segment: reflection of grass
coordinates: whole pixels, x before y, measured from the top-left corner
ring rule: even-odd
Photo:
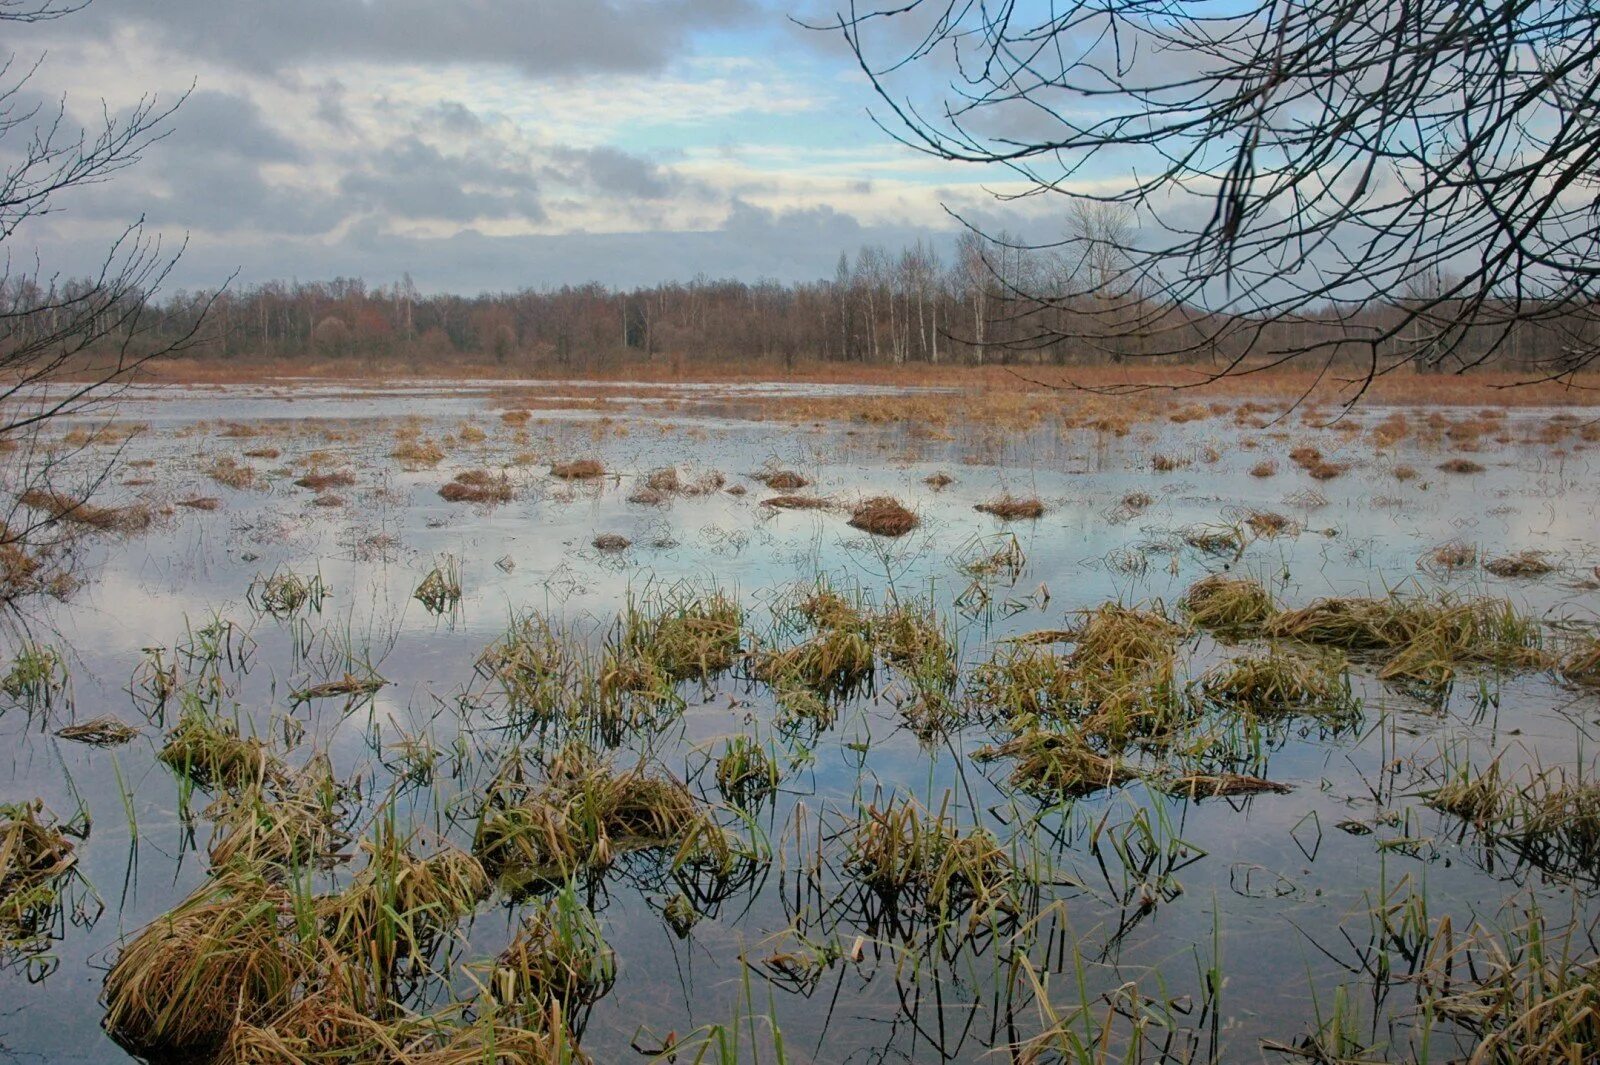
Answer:
[[[0,958],[13,951],[29,951],[47,936],[59,910],[62,879],[75,868],[77,857],[74,845],[40,802],[0,805]]]

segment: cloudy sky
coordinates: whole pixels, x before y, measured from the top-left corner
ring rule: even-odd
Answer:
[[[189,239],[177,283],[204,288],[239,269],[241,282],[357,276],[385,284],[408,272],[424,290],[497,290],[595,280],[622,286],[703,275],[790,280],[829,276],[839,252],[872,241],[898,246],[925,234],[947,242],[954,228],[945,206],[991,222],[1002,217],[990,193],[1005,177],[931,160],[892,142],[869,119],[870,92],[836,37],[799,28],[789,16],[819,16],[835,6],[824,0],[93,0],[88,9],[49,24],[10,28],[6,44],[24,65],[46,56],[26,90],[48,101],[64,95],[73,118],[90,124],[103,103],[116,112],[152,92],[169,101],[191,92],[170,123],[171,134],[113,182],[61,199],[26,235],[50,268],[83,269],[117,229],[140,216],[169,240]]]

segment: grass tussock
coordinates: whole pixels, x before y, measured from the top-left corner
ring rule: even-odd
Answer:
[[[1485,563],[1484,569],[1494,575],[1503,578],[1533,578],[1545,576],[1555,571],[1557,567],[1540,551],[1526,550],[1509,555],[1498,557]]]
[[[727,802],[748,810],[776,790],[781,780],[781,774],[777,763],[767,749],[750,736],[741,734],[726,741],[723,752],[717,759],[715,767],[715,781],[719,792]]]
[[[439,489],[439,496],[448,502],[470,503],[491,506],[510,502],[515,497],[509,477],[503,473],[493,474],[483,469],[474,469],[460,472],[448,483]]]
[[[463,594],[462,580],[459,561],[452,556],[448,556],[429,571],[413,593],[413,598],[421,603],[429,612],[437,615],[446,613],[454,609],[461,601]]]
[[[547,1010],[557,1010],[569,1018],[608,993],[616,977],[615,955],[603,938],[596,918],[569,888],[527,912],[510,945],[494,960],[481,981],[484,997],[498,1005],[536,1016]]]
[[[240,736],[237,725],[200,708],[191,708],[185,712],[171,732],[158,756],[160,760],[201,787],[216,790],[241,791],[274,785],[284,780],[285,770],[268,745],[257,738]]]
[[[1304,608],[1278,615],[1267,628],[1269,636],[1325,646],[1380,659],[1380,679],[1435,685],[1450,681],[1461,664],[1482,665],[1505,670],[1539,669],[1551,665],[1551,659],[1542,649],[1538,622],[1519,613],[1509,601],[1491,598],[1421,597],[1411,598],[1394,595],[1383,598],[1338,598],[1319,600]]]
[[[1137,772],[1119,760],[1101,755],[1073,735],[1041,729],[1029,729],[1003,744],[978,749],[973,757],[981,762],[1010,757],[1016,762],[1010,777],[1012,785],[1046,798],[1081,797],[1124,784],[1137,778]]]
[[[1345,718],[1356,709],[1351,693],[1346,662],[1339,654],[1299,655],[1273,650],[1266,653],[1237,657],[1212,667],[1200,678],[1199,687],[1209,699],[1263,718],[1304,715],[1325,719]]]
[[[48,934],[52,918],[58,907],[60,883],[75,867],[77,860],[75,845],[40,801],[16,804],[0,804],[0,959],[8,952],[27,950]]]
[[[850,526],[875,535],[889,537],[899,537],[907,534],[917,527],[920,522],[918,515],[892,497],[881,496],[869,498],[856,505],[849,521]]]
[[[64,739],[100,747],[118,746],[130,742],[139,735],[139,731],[114,717],[107,715],[58,729],[56,735]]]
[[[328,472],[317,472],[309,473],[299,478],[294,482],[297,486],[319,493],[335,488],[351,487],[357,483],[355,475],[346,469]]]
[[[1474,474],[1484,472],[1485,468],[1481,463],[1468,459],[1456,457],[1439,464],[1437,468],[1443,472],[1455,474]]]
[[[753,479],[763,484],[771,490],[783,493],[793,493],[808,487],[814,482],[796,471],[784,469],[768,469],[751,475]]]
[[[207,475],[214,481],[234,490],[246,490],[254,488],[258,485],[259,477],[256,470],[247,464],[240,463],[230,456],[220,456],[206,470]]]
[[[974,509],[1006,521],[1038,519],[1044,515],[1046,508],[1043,502],[1035,497],[1021,497],[1006,493],[998,497],[976,505]]]
[[[103,506],[90,503],[86,500],[50,489],[35,487],[23,492],[19,497],[19,503],[44,513],[53,521],[102,531],[130,534],[144,531],[154,522],[154,513],[148,505],[136,503],[123,506]]]
[[[581,458],[553,464],[550,469],[551,476],[563,480],[592,480],[604,477],[607,471],[601,461],[591,458]]]
[[[1008,852],[988,831],[980,827],[961,830],[948,808],[948,794],[945,805],[934,813],[909,798],[890,801],[881,806],[872,802],[860,809],[856,822],[845,830],[845,867],[853,877],[902,912],[908,907],[918,908],[939,924],[964,917],[969,931],[998,914],[1016,914],[1021,880]]]
[[[834,501],[825,497],[806,495],[787,494],[768,498],[762,501],[763,506],[776,509],[801,510],[820,510],[831,509],[836,505]]]
[[[631,603],[623,621],[619,643],[624,652],[650,660],[671,680],[707,679],[731,669],[742,653],[744,613],[738,602],[720,591],[707,596],[672,594],[642,609]]]
[[[716,828],[683,783],[669,776],[652,772],[642,763],[626,770],[615,770],[596,753],[579,745],[568,745],[551,758],[541,777],[530,780],[520,758],[506,765],[492,785],[477,824],[472,850],[492,876],[514,885],[564,881],[585,868],[607,868],[625,851],[653,848],[684,849]]]
[[[408,466],[417,467],[428,467],[435,466],[445,458],[445,451],[440,444],[430,439],[420,438],[401,439],[390,452],[390,457]]]
[[[1277,613],[1277,608],[1270,592],[1260,582],[1250,578],[1214,574],[1197,582],[1188,589],[1179,604],[1187,617],[1198,627],[1233,637],[1258,634]]]
[[[0,692],[9,702],[23,707],[30,711],[45,710],[68,702],[68,695],[70,678],[65,657],[62,652],[48,645],[27,641],[18,648],[12,661],[4,674],[0,676]]]
[[[592,541],[591,545],[595,550],[605,553],[618,553],[628,550],[632,545],[632,540],[622,534],[614,533],[604,533],[596,536]]]

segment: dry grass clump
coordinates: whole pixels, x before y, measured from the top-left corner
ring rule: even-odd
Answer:
[[[1496,576],[1506,578],[1530,578],[1544,576],[1555,571],[1556,566],[1548,560],[1542,552],[1526,550],[1514,554],[1493,559],[1484,564],[1484,569]]]
[[[779,767],[771,754],[750,736],[742,734],[731,738],[726,742],[723,754],[716,760],[715,779],[718,790],[726,801],[741,808],[750,809],[760,800],[777,789],[781,778]]]
[[[1449,574],[1476,566],[1479,556],[1476,546],[1461,540],[1454,540],[1429,550],[1418,563],[1421,568],[1438,573]]]
[[[62,738],[95,746],[115,746],[129,742],[139,735],[139,731],[115,718],[108,715],[58,729],[56,735]]]
[[[1008,492],[994,499],[975,505],[975,510],[1006,520],[1038,519],[1044,515],[1046,508],[1043,502],[1035,497],[1017,497]]]
[[[593,538],[592,545],[596,550],[607,553],[618,553],[626,550],[632,546],[632,541],[626,536],[616,533],[602,533]]]
[[[1438,469],[1444,472],[1459,474],[1472,474],[1484,472],[1485,468],[1482,464],[1468,459],[1458,457],[1446,461],[1438,465]]]
[[[221,509],[223,505],[221,499],[214,497],[194,497],[178,501],[175,505],[186,508],[206,512],[213,512]]]
[[[413,594],[413,598],[420,602],[432,614],[442,614],[455,608],[463,598],[463,591],[460,564],[454,556],[447,556],[428,572]]]
[[[881,807],[872,802],[861,809],[854,824],[845,829],[845,867],[851,875],[901,912],[913,906],[940,924],[964,917],[968,934],[996,914],[1017,914],[1021,878],[1008,853],[988,830],[976,827],[963,831],[949,812],[947,803],[935,814],[911,799],[891,800]]]
[[[483,469],[474,469],[461,472],[439,490],[439,496],[449,502],[461,502],[493,506],[510,502],[514,495],[511,482],[505,473],[493,474]]]
[[[896,537],[906,535],[919,525],[919,517],[893,497],[879,496],[869,498],[857,504],[848,523],[853,527],[877,536]]]
[[[552,464],[550,471],[551,476],[564,480],[589,480],[601,478],[606,475],[606,469],[600,461],[590,458],[583,458]]]
[[[799,688],[826,696],[844,697],[860,688],[871,678],[874,670],[874,652],[869,635],[859,627],[830,626],[822,628],[814,637],[790,648],[767,652],[755,660],[753,671],[756,678],[775,688]]]
[[[704,597],[670,597],[647,611],[635,609],[631,604],[624,620],[620,645],[630,652],[648,658],[673,681],[710,677],[732,668],[742,650],[743,610],[736,601],[720,592]]]
[[[319,898],[316,911],[327,941],[341,954],[367,965],[377,987],[385,986],[402,963],[420,963],[457,920],[471,913],[490,893],[489,876],[476,857],[449,846],[424,859],[413,855],[392,827],[381,822],[377,834],[361,844],[369,862],[341,894]]]
[[[1290,459],[1294,464],[1306,469],[1325,461],[1324,455],[1318,448],[1307,445],[1301,445],[1292,449],[1289,454]]]
[[[936,491],[940,491],[954,483],[956,479],[947,473],[941,471],[930,475],[922,481]]]
[[[201,709],[191,709],[182,716],[158,756],[160,760],[186,776],[202,787],[236,791],[283,780],[285,769],[268,746],[258,739],[241,737],[235,724]]]
[[[482,982],[484,996],[496,1004],[534,1011],[557,1010],[569,1017],[600,999],[610,990],[616,975],[615,955],[603,939],[597,920],[569,889],[537,905],[527,914],[512,941],[488,969]]]
[[[44,512],[54,521],[93,528],[101,531],[133,533],[147,529],[154,520],[153,511],[146,504],[134,504],[118,507],[102,506],[50,489],[35,487],[23,492],[18,498],[23,505]]]
[[[1270,592],[1257,580],[1215,573],[1193,584],[1180,601],[1179,606],[1196,626],[1234,637],[1258,633],[1275,616],[1277,609]]]
[[[1274,650],[1266,654],[1239,657],[1219,664],[1203,675],[1199,682],[1201,690],[1212,700],[1264,717],[1308,714],[1322,718],[1342,718],[1354,712],[1355,705],[1352,699],[1345,660],[1338,654],[1313,656],[1293,655]]]
[[[1570,682],[1592,686],[1600,686],[1600,638],[1587,637],[1566,655],[1560,666],[1561,675]]]
[[[258,448],[247,449],[243,453],[246,458],[250,458],[268,460],[274,460],[280,458],[282,454],[281,450],[275,447],[262,447]]]
[[[406,438],[400,440],[390,452],[390,457],[410,466],[434,466],[444,459],[445,453],[442,447],[434,440],[422,438]]]
[[[358,676],[348,671],[338,678],[290,691],[291,704],[299,704],[316,700],[335,698],[354,699],[375,694],[388,684],[387,680],[370,671],[365,676]]]
[[[1319,460],[1304,466],[1306,473],[1314,479],[1323,480],[1331,480],[1343,475],[1349,467],[1345,464]]]
[[[505,410],[500,416],[501,420],[506,424],[514,426],[526,425],[532,419],[532,412],[525,409]]]
[[[643,763],[624,771],[613,770],[597,753],[576,744],[560,750],[547,764],[540,780],[528,780],[520,758],[505,766],[491,786],[475,832],[473,850],[491,875],[519,886],[541,881],[562,882],[586,867],[608,867],[622,852],[647,848],[682,848],[703,836],[708,826],[706,814],[685,786],[672,777],[650,773]]]
[[[1250,468],[1249,473],[1252,477],[1265,478],[1276,475],[1279,469],[1278,464],[1275,460],[1267,459],[1257,463]]]
[[[298,486],[319,493],[331,488],[352,486],[357,483],[354,474],[347,470],[340,470],[324,473],[309,473],[293,482]]]
[[[1268,625],[1268,635],[1377,656],[1383,662],[1380,679],[1439,685],[1452,679],[1458,664],[1481,664],[1503,669],[1538,669],[1550,665],[1550,658],[1541,650],[1538,623],[1518,613],[1510,602],[1491,598],[1457,598],[1446,596],[1430,599],[1391,596],[1386,598],[1340,598],[1320,600],[1302,609],[1281,614]]]
[[[240,463],[230,456],[219,456],[206,471],[211,479],[227,487],[237,490],[245,490],[255,487],[258,481],[257,473],[253,467]]]
[[[769,469],[751,475],[753,479],[766,485],[769,489],[780,492],[791,493],[810,486],[813,482],[796,471],[780,469]]]
[[[973,757],[980,762],[1012,757],[1017,762],[1010,777],[1012,785],[1046,797],[1082,797],[1135,780],[1138,774],[1119,760],[1098,754],[1075,735],[1031,728],[1001,745],[984,747],[974,752]]]
[[[1297,534],[1301,529],[1300,524],[1287,516],[1274,511],[1254,509],[1249,511],[1244,518],[1244,523],[1258,538],[1272,538],[1286,533]]]
[[[1170,455],[1163,453],[1155,453],[1150,460],[1152,469],[1157,472],[1171,472],[1191,465],[1191,461],[1188,457]]]
[[[1185,544],[1205,554],[1237,557],[1242,554],[1246,545],[1242,531],[1236,525],[1220,524],[1216,525],[1192,525],[1179,531],[1179,536]]]
[[[224,1045],[235,1025],[261,1023],[284,1010],[311,974],[310,958],[284,935],[285,923],[292,923],[292,902],[287,891],[254,874],[235,869],[208,882],[172,911],[149,925],[124,947],[105,979],[106,1031],[124,1047],[143,1057],[210,1057]]]
[[[40,801],[20,804],[0,804],[0,957],[7,951],[25,949],[46,934],[58,905],[60,880],[76,866],[75,846]]]
[[[1401,464],[1395,466],[1392,470],[1392,474],[1396,480],[1403,482],[1411,481],[1417,478],[1419,474],[1415,467],[1405,464]]]
[[[836,505],[829,498],[805,495],[782,495],[763,500],[761,505],[777,509],[817,510],[830,509]]]
[[[636,505],[659,506],[668,501],[668,494],[647,486],[641,486],[628,496],[627,501]]]

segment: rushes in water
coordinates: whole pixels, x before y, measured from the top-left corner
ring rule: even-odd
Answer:
[[[49,815],[41,801],[23,804],[0,804],[0,959],[12,950],[27,950],[46,935],[59,905],[61,880],[74,869],[77,859],[75,848],[64,829]]]
[[[139,731],[111,716],[103,716],[56,730],[56,735],[62,738],[95,746],[107,747],[120,745],[131,741],[139,735]]]
[[[1600,638],[1590,636],[1583,640],[1565,656],[1560,667],[1562,675],[1570,682],[1588,686],[1600,686]]]
[[[64,656],[54,648],[29,641],[20,647],[8,670],[0,680],[0,691],[13,703],[25,708],[30,712],[50,709],[66,702],[69,676]]]
[[[1538,622],[1519,613],[1507,599],[1440,597],[1433,599],[1394,597],[1322,599],[1302,609],[1280,614],[1267,626],[1267,635],[1373,655],[1381,661],[1380,679],[1440,686],[1453,678],[1457,666],[1464,664],[1489,665],[1503,670],[1548,668],[1552,660],[1542,649]]]
[[[252,583],[246,596],[251,607],[258,612],[280,618],[293,617],[305,608],[320,612],[324,600],[330,593],[320,573],[307,577],[287,571],[280,571],[268,576],[258,576]]]
[[[918,906],[941,925],[964,916],[969,934],[997,913],[1017,914],[1020,879],[1008,853],[989,831],[978,826],[962,831],[948,810],[949,796],[936,814],[910,799],[892,799],[882,807],[873,802],[860,810],[856,823],[846,831],[846,868],[854,877],[895,907]]]
[[[1197,582],[1189,588],[1179,605],[1196,626],[1230,637],[1257,635],[1278,610],[1270,593],[1261,583],[1253,579],[1214,574]]]
[[[1002,745],[980,748],[973,757],[981,762],[1009,757],[1017,760],[1010,779],[1013,785],[1048,799],[1085,796],[1135,780],[1138,774],[1119,760],[1098,754],[1077,735],[1030,728]]]
[[[667,595],[643,609],[631,602],[623,620],[619,646],[627,652],[650,660],[672,680],[707,679],[732,668],[742,650],[743,612],[738,603],[723,593],[718,592],[703,598],[677,593]]]
[[[909,678],[919,688],[948,690],[954,687],[958,671],[954,641],[939,621],[931,605],[900,603],[870,617],[870,629],[873,640],[885,659]]]
[[[748,809],[775,790],[780,782],[780,772],[771,754],[752,737],[747,735],[739,735],[727,740],[723,753],[716,762],[715,777],[718,790],[729,804]]]
[[[1429,806],[1458,817],[1496,843],[1509,846],[1519,858],[1539,868],[1594,880],[1600,857],[1600,784],[1573,778],[1561,767],[1541,771],[1529,769],[1525,783],[1506,778],[1498,759],[1479,772],[1467,763],[1449,772],[1444,784],[1424,796]]]
[[[1355,712],[1345,660],[1337,653],[1314,656],[1293,655],[1274,650],[1268,653],[1238,657],[1212,667],[1200,680],[1200,688],[1210,699],[1264,718],[1303,714],[1325,719],[1345,718]]]
[[[510,480],[504,473],[492,474],[483,468],[459,472],[452,480],[440,488],[438,493],[445,501],[481,504],[489,506],[511,502],[514,494]]]
[[[919,517],[893,497],[880,496],[863,500],[854,509],[848,525],[874,535],[889,537],[898,537],[907,534],[919,525]]]
[[[628,771],[615,771],[595,753],[577,744],[561,750],[545,769],[541,780],[528,780],[520,758],[506,765],[493,784],[479,818],[472,849],[490,873],[516,884],[563,880],[588,867],[606,868],[623,851],[644,848],[680,848],[707,824],[707,815],[682,783],[668,776],[651,774],[642,763]]]
[[[1491,930],[1478,923],[1457,933],[1447,915],[1433,924],[1431,940],[1435,945],[1415,979],[1423,994],[1422,1010],[1466,1028],[1478,1041],[1470,1061],[1487,1065],[1566,1065],[1593,1060],[1594,1048],[1600,1044],[1600,963],[1594,955],[1592,941],[1579,924],[1550,928],[1538,909],[1530,907],[1526,922],[1507,931]]]
[[[282,783],[288,771],[260,739],[241,737],[235,724],[192,705],[184,712],[159,755],[159,759],[203,788],[238,791]]]
[[[414,969],[425,965],[436,943],[461,918],[469,914],[489,895],[489,877],[476,857],[448,846],[426,859],[414,856],[390,819],[380,818],[374,837],[361,844],[369,863],[344,892],[318,900],[317,911],[329,942],[343,955],[366,963],[375,988],[388,988],[402,962]]]
[[[606,469],[600,461],[590,458],[583,458],[553,464],[550,471],[552,476],[564,480],[590,480],[606,476]]]
[[[1038,519],[1044,515],[1046,508],[1043,502],[1036,497],[1019,497],[1007,492],[998,497],[976,505],[974,509],[1006,521]]]
[[[537,905],[527,914],[513,940],[488,969],[483,982],[483,995],[494,1003],[538,1016],[553,1008],[570,1018],[608,993],[616,976],[615,956],[602,937],[598,922],[569,885],[549,900]]]
[[[827,627],[810,639],[785,650],[768,652],[756,661],[754,673],[757,678],[774,687],[798,687],[821,695],[842,698],[850,695],[868,682],[874,672],[874,654],[869,637],[859,629]]]
[[[414,592],[413,598],[420,602],[430,613],[441,615],[452,610],[459,604],[463,594],[459,561],[452,556],[446,556],[444,560],[430,571]]]
[[[481,655],[475,666],[479,675],[498,682],[514,715],[544,723],[559,719],[576,691],[580,664],[564,634],[558,632],[544,615],[530,614],[513,618],[505,634]]]
[[[141,1056],[210,1056],[223,1045],[235,1024],[261,1022],[287,1008],[297,988],[310,977],[310,958],[282,932],[293,906],[288,892],[251,873],[234,870],[208,882],[171,912],[153,922],[124,947],[105,982],[106,1030],[123,1046]]]
[[[1547,575],[1557,568],[1541,552],[1527,550],[1510,555],[1496,558],[1485,563],[1484,568],[1493,575],[1505,578],[1532,578]]]

